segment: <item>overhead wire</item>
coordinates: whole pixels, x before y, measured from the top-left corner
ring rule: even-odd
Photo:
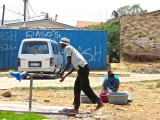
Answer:
[[[28,2],[28,3],[31,9],[37,18],[37,15],[33,9],[29,1]]]
[[[30,19],[30,17],[28,4],[26,5],[27,11],[28,16],[27,17],[29,21]]]
[[[23,14],[21,11],[23,10],[20,10],[22,4],[16,4],[18,5],[14,7],[15,9],[14,10],[7,7],[9,6],[5,5],[5,22],[7,23],[20,22],[22,18]],[[3,7],[1,6],[0,6],[1,8]]]
[[[12,13],[16,14],[16,15],[13,15],[13,14],[8,14],[8,18],[11,18],[12,17],[12,20],[14,16],[15,19],[19,18],[19,14],[21,16],[20,18],[23,19],[23,18],[21,18],[22,16],[24,16],[24,13],[22,12],[23,10],[21,9],[22,7],[23,2],[20,3],[20,5],[18,5],[18,7],[16,7],[17,10],[11,10],[11,9],[5,8],[6,11],[8,11]],[[28,0],[28,5],[27,5],[27,14],[28,14],[28,17],[27,17],[29,19],[32,18],[32,19],[35,18],[35,16],[37,17],[39,17],[39,16],[37,16],[37,15],[33,9]],[[35,16],[32,16],[31,18],[30,14],[29,14],[29,7],[30,7]],[[0,6],[0,8],[2,8],[3,9],[3,6]],[[20,11],[20,12],[16,12],[16,11]],[[28,5],[29,5],[29,6]],[[17,15],[18,15],[18,16]],[[16,17],[16,18],[15,17]]]
[[[18,19],[17,22],[23,21],[24,12],[23,11],[23,1],[21,1],[16,8],[16,12],[17,11],[22,14],[21,16],[19,15],[14,16],[16,20],[17,19]]]
[[[19,15],[24,15],[20,13],[19,13],[7,8],[4,9],[7,10],[11,12]],[[0,7],[3,8],[3,6]]]
[[[41,15],[38,16],[35,11],[33,10],[33,8],[30,3],[29,0],[28,0],[28,9],[27,9],[28,15],[29,17],[27,17],[28,19],[35,19],[35,18],[38,18],[39,19],[41,17]],[[98,15],[98,14],[94,15],[92,14],[92,15],[71,15],[71,16],[66,16],[65,15],[64,16],[63,15],[61,17],[70,18],[70,17],[75,17],[73,19],[76,19],[77,20],[77,17],[81,16],[81,17],[84,16],[84,17],[88,16],[90,18],[90,17],[97,17],[101,15]],[[21,16],[21,17],[24,16],[24,13],[23,12],[21,13],[21,12],[16,12],[10,9],[5,9],[11,12]],[[33,16],[30,16],[30,14],[29,14],[29,8],[31,9],[34,15]],[[101,18],[103,22],[103,17]],[[94,21],[98,21],[98,20],[94,20]],[[19,8],[20,6],[16,7]],[[20,11],[23,11],[22,9]],[[19,17],[16,17],[16,19]],[[92,19],[95,19],[95,18],[92,18]],[[23,3],[23,1],[22,2]],[[101,14],[103,16],[103,15]],[[22,5],[22,4],[21,4]],[[22,7],[22,6],[21,7]],[[1,7],[2,8],[2,7]],[[35,16],[34,16],[35,15]],[[15,16],[14,16],[15,17]],[[22,18],[23,19],[23,18]],[[89,20],[89,19],[88,20]]]

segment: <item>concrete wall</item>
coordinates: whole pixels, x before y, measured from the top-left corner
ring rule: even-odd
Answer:
[[[125,15],[127,16],[122,16],[121,23],[121,38],[120,36],[121,44],[121,52],[123,57],[123,54],[127,54],[131,56],[149,56],[149,58],[153,56],[154,56],[155,59],[160,59],[160,16],[149,16],[151,15],[145,16],[137,16]]]

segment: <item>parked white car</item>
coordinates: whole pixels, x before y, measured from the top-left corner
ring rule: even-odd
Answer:
[[[18,71],[23,72],[21,71],[26,71],[34,73],[49,74],[57,74],[62,70],[63,66],[63,56],[57,42],[50,39],[38,38],[33,38],[29,39],[26,39],[22,40],[19,50],[18,57]]]

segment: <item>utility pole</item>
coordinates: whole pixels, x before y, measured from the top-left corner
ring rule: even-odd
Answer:
[[[24,21],[26,21],[26,14],[27,4],[28,0],[24,0]]]
[[[1,24],[3,27],[4,23],[4,19],[5,9],[5,5],[3,5],[3,9],[2,18],[2,22]]]

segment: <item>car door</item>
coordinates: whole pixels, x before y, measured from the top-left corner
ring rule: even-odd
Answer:
[[[55,44],[56,48],[57,52],[58,50],[57,61],[58,59],[57,64],[58,68],[64,67],[63,66],[63,57],[59,47],[58,44]]]
[[[58,55],[58,50],[56,46],[56,43],[52,42],[51,45],[52,43],[52,51],[54,59],[53,58],[55,66],[57,68],[59,68],[59,64]]]

